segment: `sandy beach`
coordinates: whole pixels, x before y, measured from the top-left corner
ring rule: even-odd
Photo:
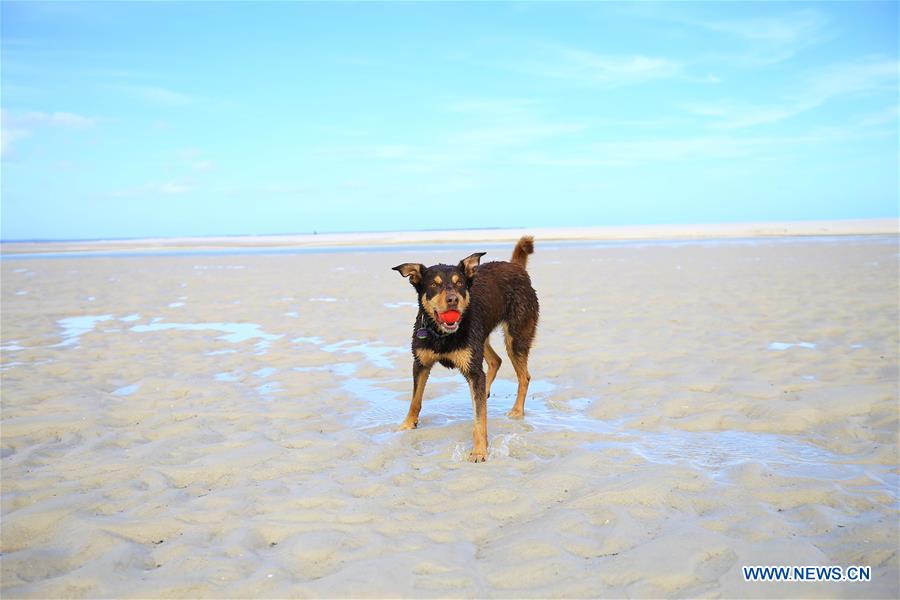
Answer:
[[[418,430],[395,431],[407,410],[412,383],[409,338],[416,307],[413,290],[391,267],[403,262],[452,263],[479,249],[477,238],[465,249],[348,248],[301,253],[17,258],[8,252],[54,252],[57,246],[4,247],[2,266],[2,512],[0,586],[3,598],[329,597],[735,597],[896,598],[900,594],[898,476],[898,238],[895,234],[816,237],[753,237],[746,231],[726,238],[659,242],[557,242],[537,237],[528,268],[541,302],[541,320],[529,367],[533,376],[522,422],[505,418],[515,396],[515,377],[506,355],[488,404],[489,460],[468,464],[472,411],[466,383],[457,372],[436,367],[428,384]],[[869,582],[747,582],[741,569],[751,565],[871,566]],[[509,259],[510,246],[492,245],[484,261]]]

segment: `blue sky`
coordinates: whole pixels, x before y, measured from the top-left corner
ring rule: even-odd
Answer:
[[[524,227],[894,217],[898,216],[898,3],[264,3],[3,3],[2,8],[2,239],[48,239],[495,227]]]

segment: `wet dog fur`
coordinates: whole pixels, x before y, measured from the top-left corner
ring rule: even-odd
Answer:
[[[483,462],[487,456],[487,434],[486,401],[490,394],[490,389],[502,361],[490,344],[489,336],[498,325],[504,329],[506,350],[516,372],[518,383],[516,401],[507,416],[521,419],[524,415],[524,402],[530,380],[528,357],[535,334],[539,312],[538,298],[526,270],[527,256],[533,253],[533,237],[525,236],[518,241],[509,262],[498,261],[479,264],[484,252],[472,254],[454,266],[439,264],[429,267],[419,263],[405,263],[392,268],[408,279],[416,291],[419,308],[413,331],[412,343],[413,365],[413,392],[409,411],[400,428],[409,429],[417,427],[426,382],[434,364],[439,363],[446,367],[459,369],[469,384],[474,413],[473,448],[468,457],[471,462]],[[441,316],[453,310],[461,313],[457,321]],[[486,374],[482,366],[486,361],[488,369]]]

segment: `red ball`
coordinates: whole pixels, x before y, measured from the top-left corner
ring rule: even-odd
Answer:
[[[459,320],[460,316],[459,311],[454,310],[450,310],[441,314],[440,316],[443,322],[448,324],[452,324]]]

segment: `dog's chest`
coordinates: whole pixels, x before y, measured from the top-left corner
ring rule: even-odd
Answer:
[[[464,373],[468,371],[472,360],[472,351],[468,348],[461,348],[446,352],[439,352],[432,349],[422,348],[417,348],[414,352],[417,361],[422,365],[426,367],[431,367],[436,361],[448,368],[455,368]]]

